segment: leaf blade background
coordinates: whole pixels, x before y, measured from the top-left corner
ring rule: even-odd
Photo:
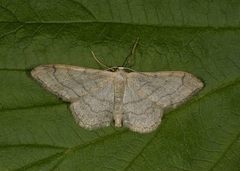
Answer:
[[[240,34],[239,28],[240,14],[240,4],[237,0],[229,1],[168,1],[159,1],[155,0],[145,1],[78,1],[74,0],[52,1],[13,1],[0,0],[0,7],[0,110],[0,170],[131,170],[239,170],[239,146],[239,128],[240,122],[239,105],[240,58],[239,54]],[[120,65],[129,52],[134,40],[140,36],[140,45],[137,50],[136,63],[133,68],[138,71],[181,70],[190,72],[202,79],[205,84],[205,88],[198,96],[172,112],[165,114],[163,122],[156,132],[145,135],[140,135],[123,129],[117,130],[111,127],[93,131],[83,130],[76,125],[68,108],[68,104],[63,103],[54,96],[42,89],[29,75],[30,69],[40,64],[57,63],[70,64],[93,68],[100,68],[90,55],[89,47],[107,64],[114,66]]]

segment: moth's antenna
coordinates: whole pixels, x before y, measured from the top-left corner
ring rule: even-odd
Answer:
[[[103,67],[104,68],[109,69],[111,68],[101,62],[95,55],[93,51],[90,49],[91,52],[93,57],[97,63]]]
[[[127,65],[129,62],[130,57],[134,56],[135,54],[136,49],[139,41],[139,37],[137,37],[137,38],[130,53],[125,59],[122,65],[122,67],[128,66]]]

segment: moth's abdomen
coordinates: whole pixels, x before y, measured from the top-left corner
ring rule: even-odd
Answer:
[[[116,127],[120,127],[122,126],[123,114],[123,97],[125,88],[125,84],[126,80],[125,72],[120,70],[116,72],[116,76],[114,82],[114,109],[113,114],[115,125]]]

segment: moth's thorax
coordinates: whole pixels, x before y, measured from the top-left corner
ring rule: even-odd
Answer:
[[[127,72],[124,71],[124,68],[120,67],[119,67],[117,71],[115,72],[116,74],[115,81],[125,81],[126,80]]]
[[[123,112],[123,99],[125,88],[126,79],[126,75],[127,73],[122,68],[118,68],[118,70],[114,73],[116,74],[114,80],[114,109],[113,113],[115,124],[115,126],[120,127],[122,126]]]

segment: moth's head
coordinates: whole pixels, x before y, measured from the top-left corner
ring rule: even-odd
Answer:
[[[106,70],[108,71],[113,72],[121,71],[128,72],[134,72],[136,71],[130,68],[121,66],[116,66],[114,67],[110,67]]]

